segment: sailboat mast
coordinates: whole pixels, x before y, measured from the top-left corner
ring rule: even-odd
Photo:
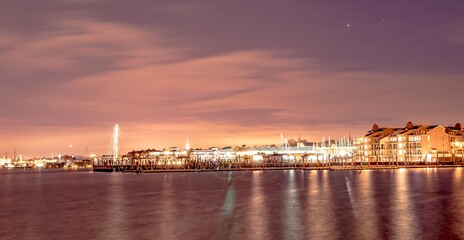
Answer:
[[[116,124],[114,131],[113,148],[113,163],[115,163],[117,161],[118,157],[118,145],[119,129],[118,124]]]

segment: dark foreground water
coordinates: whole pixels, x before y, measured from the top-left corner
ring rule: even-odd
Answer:
[[[464,239],[464,189],[463,168],[451,169],[428,169],[381,171],[364,171],[360,173],[353,171],[272,171],[142,174],[76,172],[76,173],[17,171],[0,171],[0,239]]]

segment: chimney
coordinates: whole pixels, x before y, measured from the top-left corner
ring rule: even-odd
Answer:
[[[460,129],[462,129],[462,127],[460,123],[456,123],[455,128]]]
[[[406,126],[406,128],[410,130],[411,129],[415,126],[414,125],[411,121],[409,121]]]

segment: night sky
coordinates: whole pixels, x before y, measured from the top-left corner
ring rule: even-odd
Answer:
[[[453,124],[464,121],[463,101],[464,71],[464,0],[407,0],[378,1],[314,0],[265,1],[237,0],[232,1],[80,0],[0,0],[0,149],[12,155],[13,149],[26,156],[74,153],[83,155],[87,146],[89,153],[105,154],[115,123],[121,126],[120,148],[126,152],[135,149],[183,146],[188,137],[192,146],[198,147],[279,143],[281,131],[288,138],[297,138],[300,131],[303,138],[317,142],[324,136],[338,137],[364,134],[375,122],[381,126],[404,126],[408,120],[416,123]]]

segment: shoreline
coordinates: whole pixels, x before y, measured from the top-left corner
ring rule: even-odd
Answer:
[[[411,169],[425,169],[423,168],[436,169],[464,168],[464,165],[410,165],[406,166],[338,166],[306,167],[262,167],[240,168],[231,168],[209,169],[168,169],[146,170],[127,170],[122,171],[111,168],[79,168],[75,169],[53,168],[14,168],[10,169],[4,168],[0,168],[0,172],[24,172],[28,170],[35,170],[32,172],[58,172],[62,173],[89,172],[124,173],[133,173],[137,174],[144,173],[184,173],[189,172],[193,173],[198,172],[216,172],[239,171],[266,171],[291,170],[314,171],[365,171],[388,170]]]
[[[387,170],[410,169],[415,169],[432,168],[436,169],[445,168],[460,168],[464,167],[463,165],[411,165],[407,166],[338,166],[310,167],[271,167],[239,168],[231,168],[209,169],[169,169],[147,170],[134,170],[114,171],[111,169],[94,169],[93,172],[104,172],[127,173],[137,173],[135,174],[144,173],[178,173],[193,172],[191,173],[200,172],[214,172],[237,171],[266,171],[289,170],[318,171],[360,171]]]

